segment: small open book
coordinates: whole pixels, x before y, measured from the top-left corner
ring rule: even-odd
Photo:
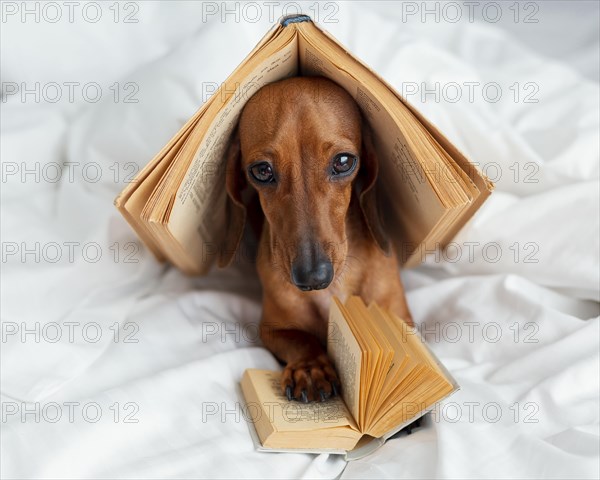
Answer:
[[[353,296],[344,304],[334,297],[330,310],[327,345],[328,354],[334,363],[342,384],[341,397],[334,397],[325,401],[306,404],[287,400],[280,390],[280,372],[252,369],[246,370],[240,384],[249,428],[259,451],[324,452],[346,454],[346,459],[356,459],[370,453],[403,428],[418,419],[442,400],[459,388],[455,381],[424,343],[417,331],[389,312],[374,304],[367,307],[359,297]]]
[[[225,158],[226,147],[245,103],[264,85],[292,76],[322,76],[333,80],[352,95],[373,132],[373,141],[380,165],[378,190],[383,198],[385,220],[400,261],[405,266],[417,265],[425,253],[444,247],[482,204],[493,188],[493,184],[442,135],[375,73],[353,56],[331,36],[320,28],[305,14],[284,19],[271,29],[221,86],[122,192],[114,201],[118,209],[158,259],[167,260],[188,274],[206,274],[223,249],[226,225]]]

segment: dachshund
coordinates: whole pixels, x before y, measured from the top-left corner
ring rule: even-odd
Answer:
[[[246,219],[261,218],[253,223],[260,229],[256,266],[263,290],[260,336],[263,343],[285,366],[281,381],[282,392],[289,400],[322,401],[339,393],[342,386],[326,350],[329,305],[335,295],[343,302],[349,295],[359,295],[367,303],[374,301],[413,325],[399,274],[397,255],[386,235],[378,207],[375,187],[378,173],[378,162],[367,123],[363,120],[358,106],[349,93],[331,80],[320,77],[292,77],[263,86],[245,104],[228,148],[226,165],[227,221],[225,240],[218,263],[222,268],[230,263],[242,239]]]

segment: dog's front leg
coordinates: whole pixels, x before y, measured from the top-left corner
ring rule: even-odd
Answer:
[[[326,321],[316,318],[314,313],[306,308],[300,308],[300,311],[288,311],[266,300],[263,305],[263,317],[260,328],[261,338],[265,347],[271,351],[276,357],[286,364],[281,381],[281,388],[284,395],[290,400],[294,399],[306,402],[318,400],[323,401],[333,395],[337,395],[340,390],[340,383],[334,367],[317,335],[321,336],[326,335]]]

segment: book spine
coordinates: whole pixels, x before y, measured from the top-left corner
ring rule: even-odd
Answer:
[[[289,15],[284,17],[280,20],[280,24],[284,27],[288,26],[288,25],[293,23],[312,22],[312,20],[310,16],[302,14],[298,14],[300,15]]]

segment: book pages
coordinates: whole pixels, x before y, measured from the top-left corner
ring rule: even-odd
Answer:
[[[247,402],[248,408],[260,408],[276,430],[281,432],[290,431],[308,431],[323,428],[349,426],[357,428],[341,397],[334,397],[325,402],[318,402],[304,403],[296,401],[290,402],[280,391],[281,372],[251,369],[247,371],[257,396],[257,400]]]
[[[223,107],[211,123],[196,153],[183,182],[177,192],[168,223],[169,230],[188,254],[198,262],[198,270],[207,270],[216,258],[225,227],[225,167],[224,154],[229,140],[244,105],[263,85],[288,77],[293,76],[297,73],[297,43],[293,41],[272,56],[266,59],[239,84],[225,84],[222,88],[222,92],[229,92],[230,98],[215,100],[223,102]]]
[[[342,385],[342,397],[350,412],[360,427],[360,393],[363,380],[361,375],[363,354],[360,347],[345,318],[344,307],[335,297],[331,304],[328,328],[327,351],[335,366]]]

